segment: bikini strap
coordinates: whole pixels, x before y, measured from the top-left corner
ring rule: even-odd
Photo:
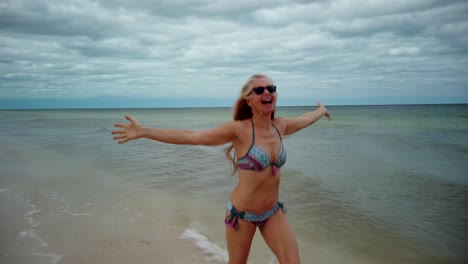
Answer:
[[[253,118],[251,119],[252,127],[252,146],[255,142],[255,132]]]
[[[229,214],[225,219],[225,223],[226,225],[230,225],[231,227],[232,228],[237,231],[239,228],[239,218],[244,219],[245,213],[246,212],[241,212],[237,211],[235,207],[232,204],[231,207]]]
[[[279,207],[279,209],[280,207],[284,214],[288,213],[287,212],[287,211],[284,205],[284,203],[280,202],[277,203]]]
[[[254,124],[253,119],[251,119],[252,127],[252,143],[249,149],[246,154],[242,157],[237,159],[238,160],[243,158],[247,156],[254,145],[255,143],[255,135]],[[237,155],[236,156],[237,158]]]
[[[276,126],[272,123],[271,123],[273,127],[274,127],[277,132],[279,136],[281,141],[282,141],[282,138],[280,133]]]

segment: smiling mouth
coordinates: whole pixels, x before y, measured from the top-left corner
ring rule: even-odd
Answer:
[[[262,100],[262,103],[263,105],[270,104],[272,103],[272,99],[268,99],[266,100]]]

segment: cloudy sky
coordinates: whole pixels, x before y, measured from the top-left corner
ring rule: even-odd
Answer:
[[[1,0],[0,5],[0,108],[13,107],[137,107],[160,106],[231,106],[246,79],[255,72],[270,75],[278,87],[280,105],[312,105],[318,98],[326,104],[433,103],[468,103],[468,1],[464,0],[272,0],[235,0],[141,0]]]

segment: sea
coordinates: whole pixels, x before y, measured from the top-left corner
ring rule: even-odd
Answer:
[[[111,139],[115,123],[125,123],[124,115],[130,115],[145,125],[158,128],[199,130],[213,128],[232,119],[232,108],[155,108],[144,109],[2,110],[0,116],[0,263],[227,263],[224,220],[227,201],[238,180],[237,175],[231,176],[231,164],[224,156],[223,150],[226,146],[191,146],[173,145],[142,139],[120,145]],[[328,106],[332,121],[323,118],[311,126],[282,139],[289,155],[281,176],[280,199],[286,204],[288,221],[298,241],[302,263],[468,263],[468,116],[468,104],[450,105],[412,105]],[[257,231],[252,245],[248,263],[272,264],[278,262]],[[291,118],[312,110],[316,107],[278,107],[275,115]]]

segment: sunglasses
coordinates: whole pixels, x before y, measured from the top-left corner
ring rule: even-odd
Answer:
[[[254,94],[261,95],[262,95],[266,89],[271,94],[276,93],[276,89],[277,87],[273,85],[268,85],[270,86],[263,87],[259,87],[251,88],[253,89],[249,92],[249,96],[252,92],[252,91],[256,93]]]

